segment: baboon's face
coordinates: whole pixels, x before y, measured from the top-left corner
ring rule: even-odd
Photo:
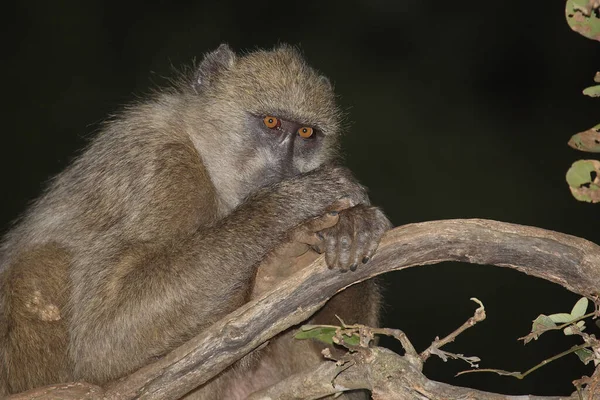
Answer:
[[[294,176],[302,172],[306,172],[319,166],[326,159],[322,153],[325,139],[323,132],[320,128],[306,123],[279,116],[274,113],[270,115],[256,114],[249,114],[246,119],[248,140],[253,142],[254,153],[247,154],[246,166],[254,165],[256,173],[255,178],[261,181],[261,186]]]
[[[208,163],[214,165],[218,163],[222,170],[228,170],[226,179],[221,180],[232,187],[231,192],[236,192],[234,204],[255,189],[314,169],[336,157],[340,125],[340,114],[335,101],[335,95],[329,80],[308,65],[295,49],[288,47],[282,47],[271,51],[258,51],[238,58],[215,79],[208,92],[210,122],[219,136],[213,138],[213,149],[218,148],[222,158]],[[213,166],[211,174],[220,172]]]

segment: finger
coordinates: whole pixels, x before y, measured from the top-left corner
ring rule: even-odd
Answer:
[[[359,228],[355,232],[355,236],[353,246],[353,250],[351,259],[350,270],[354,271],[361,265],[363,265],[363,259],[369,255],[370,243],[370,236],[368,232]]]
[[[379,245],[382,236],[387,230],[391,229],[392,225],[391,223],[380,210],[376,208],[372,208],[371,210],[373,214],[369,219],[370,221],[375,222],[369,231],[371,232],[368,239],[365,249],[365,254],[361,262],[364,264],[368,263],[373,256],[377,249]]]
[[[372,219],[369,212],[364,211],[355,218],[355,252],[353,255],[353,270],[354,270],[361,265],[365,264],[369,260],[377,246],[377,243],[381,235],[377,232],[378,230],[373,231],[371,224]]]
[[[350,258],[353,245],[354,227],[354,219],[346,217],[341,218],[337,225],[333,228],[336,232],[337,241],[336,246],[336,260],[335,267],[340,269],[343,272],[347,271],[350,266]]]
[[[347,264],[348,250],[351,245],[351,239],[348,218],[344,217],[339,219],[338,223],[333,227],[323,231],[326,262],[329,268],[333,268],[338,269],[342,272],[347,272]]]
[[[295,236],[296,240],[302,241],[309,244],[317,243],[322,240],[322,235],[317,235],[315,238],[315,233],[319,232],[336,225],[339,219],[339,213],[336,211],[331,211],[321,216],[311,219],[299,227]]]
[[[345,233],[339,236],[337,243],[336,267],[340,269],[343,273],[349,269],[349,262],[351,254],[352,244],[352,237],[348,234]]]
[[[337,246],[337,240],[336,235],[331,232],[326,235],[324,240],[325,254],[325,258],[327,266],[331,269],[336,267],[336,258],[337,254],[336,250]]]
[[[374,240],[369,242],[363,257],[361,261],[363,265],[364,264],[368,263],[372,258],[379,245],[379,240]]]

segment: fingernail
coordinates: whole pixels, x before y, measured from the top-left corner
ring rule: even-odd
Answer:
[[[356,271],[357,267],[357,264],[356,263],[350,266],[350,271]]]
[[[365,256],[362,260],[362,263],[365,264],[370,261],[370,257],[369,256]]]

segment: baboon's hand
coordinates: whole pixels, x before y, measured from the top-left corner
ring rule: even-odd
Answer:
[[[271,264],[271,260],[276,260],[279,269],[285,269],[297,258],[303,255],[312,248],[315,252],[322,253],[317,250],[324,246],[324,238],[321,232],[336,225],[340,217],[339,213],[352,207],[352,201],[346,197],[337,201],[330,206],[323,215],[309,219],[292,229],[288,234],[287,239],[270,252],[259,266],[259,269]]]
[[[286,232],[314,217],[318,217],[326,214],[333,204],[341,200],[347,201],[350,207],[362,204],[370,204],[365,188],[358,183],[347,168],[333,165],[326,165],[309,172],[300,174],[272,185],[260,189],[245,202],[250,209],[256,204],[260,210],[267,209],[271,210],[276,214],[285,212],[287,216],[285,220],[286,224],[281,225]]]
[[[339,220],[340,212],[351,207],[350,199],[345,198],[336,202],[328,208],[325,214],[308,220],[294,228],[288,233],[288,239],[272,250],[259,264],[251,297],[256,298],[266,291],[271,289],[296,272],[312,263],[319,255],[316,250],[324,244],[324,238],[319,232],[336,225]]]
[[[327,265],[331,268],[339,268],[343,273],[349,269],[353,271],[359,266],[365,264],[370,260],[378,246],[383,233],[392,227],[390,222],[380,209],[365,205],[359,205],[341,212],[337,224],[320,232],[323,238],[318,250],[325,253]]]
[[[345,167],[333,165],[329,165],[316,170],[316,173],[325,178],[329,190],[334,192],[337,200],[342,198],[349,202],[350,206],[354,206],[364,204],[370,204],[365,187],[360,184],[354,177],[349,169]]]

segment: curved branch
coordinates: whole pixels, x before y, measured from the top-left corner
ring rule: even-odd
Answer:
[[[149,399],[176,399],[205,382],[276,334],[307,319],[337,292],[355,283],[385,272],[446,261],[453,261],[509,267],[558,284],[583,296],[597,296],[600,286],[600,247],[584,239],[543,229],[487,220],[473,219],[437,221],[406,225],[392,230],[385,235],[375,256],[365,267],[351,273],[341,274],[337,271],[328,269],[322,257],[287,280],[277,288],[238,309],[160,360],[143,368],[106,389],[105,398],[115,400],[140,398]]]

